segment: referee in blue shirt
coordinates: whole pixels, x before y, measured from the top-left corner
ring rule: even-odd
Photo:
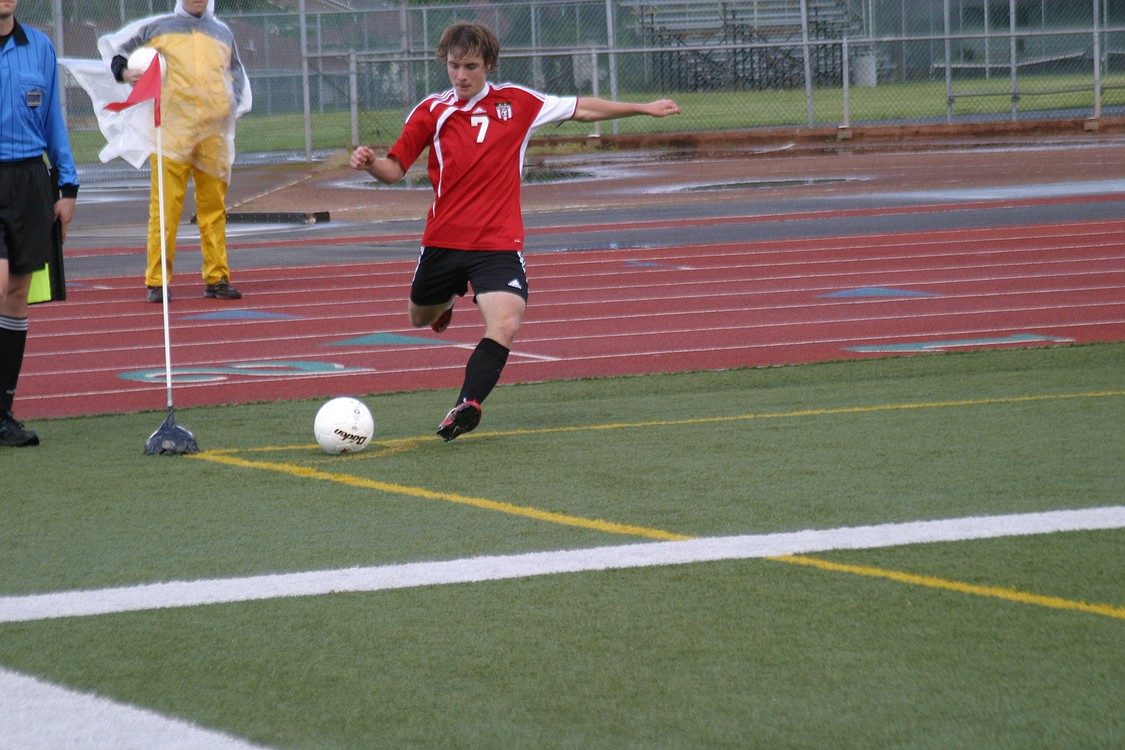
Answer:
[[[0,446],[38,446],[39,436],[14,419],[12,409],[28,333],[28,295],[32,274],[46,265],[52,255],[56,220],[63,241],[73,213],[79,183],[59,99],[57,55],[50,39],[37,30],[19,25],[14,16],[19,0],[0,0]],[[44,153],[58,176],[58,185],[53,184]]]

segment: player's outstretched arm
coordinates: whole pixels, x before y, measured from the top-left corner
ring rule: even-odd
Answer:
[[[675,102],[669,99],[663,99],[647,103],[617,102],[591,97],[579,97],[572,120],[587,122],[591,122],[635,116],[644,115],[655,117],[662,117],[680,113],[680,108]]]
[[[401,180],[405,176],[406,171],[396,158],[388,157],[376,157],[375,153],[369,146],[359,146],[352,154],[350,164],[352,169],[365,171],[384,184],[393,184]]]

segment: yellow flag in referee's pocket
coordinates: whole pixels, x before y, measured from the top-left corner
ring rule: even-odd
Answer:
[[[28,294],[28,303],[33,304],[51,301],[52,297],[50,279],[50,265],[48,265],[38,271],[34,272]]]
[[[61,226],[56,222],[53,233],[53,246],[51,260],[41,269],[33,273],[28,296],[28,303],[33,304],[54,301],[62,301],[66,299],[66,288],[61,237]]]

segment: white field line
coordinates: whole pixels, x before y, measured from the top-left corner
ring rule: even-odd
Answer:
[[[830,551],[1125,527],[1125,505],[1099,508],[875,525],[819,530],[622,545],[589,549],[479,557],[459,560],[222,579],[173,582],[108,589],[0,598],[0,622],[15,622],[288,597],[375,591],[442,584],[467,583],[565,573],[684,564]],[[240,739],[180,720],[0,668],[0,747],[27,750],[52,750],[59,747],[104,750],[215,748],[219,750],[240,750],[258,747]]]
[[[479,557],[451,560],[264,575],[237,578],[176,581],[111,588],[0,597],[0,624],[171,608],[351,592],[369,592],[425,586],[501,580],[553,574],[758,558],[848,549],[867,549],[903,545],[1043,534],[1067,531],[1125,528],[1125,505],[1085,509],[960,518],[766,534],[704,538],[681,541],[640,543],[583,549]]]
[[[113,701],[106,698],[57,685],[9,670],[0,669],[0,747],[15,750],[56,750],[63,747],[78,750],[195,750],[202,747],[211,750],[247,750],[261,746],[172,717],[164,716],[153,711]]]

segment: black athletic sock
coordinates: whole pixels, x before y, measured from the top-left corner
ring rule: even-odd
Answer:
[[[0,414],[12,412],[14,396],[23,361],[28,329],[28,319],[0,316]]]
[[[498,381],[509,354],[509,349],[489,338],[482,338],[467,362],[464,382],[457,403],[469,401],[483,402],[491,392]]]

